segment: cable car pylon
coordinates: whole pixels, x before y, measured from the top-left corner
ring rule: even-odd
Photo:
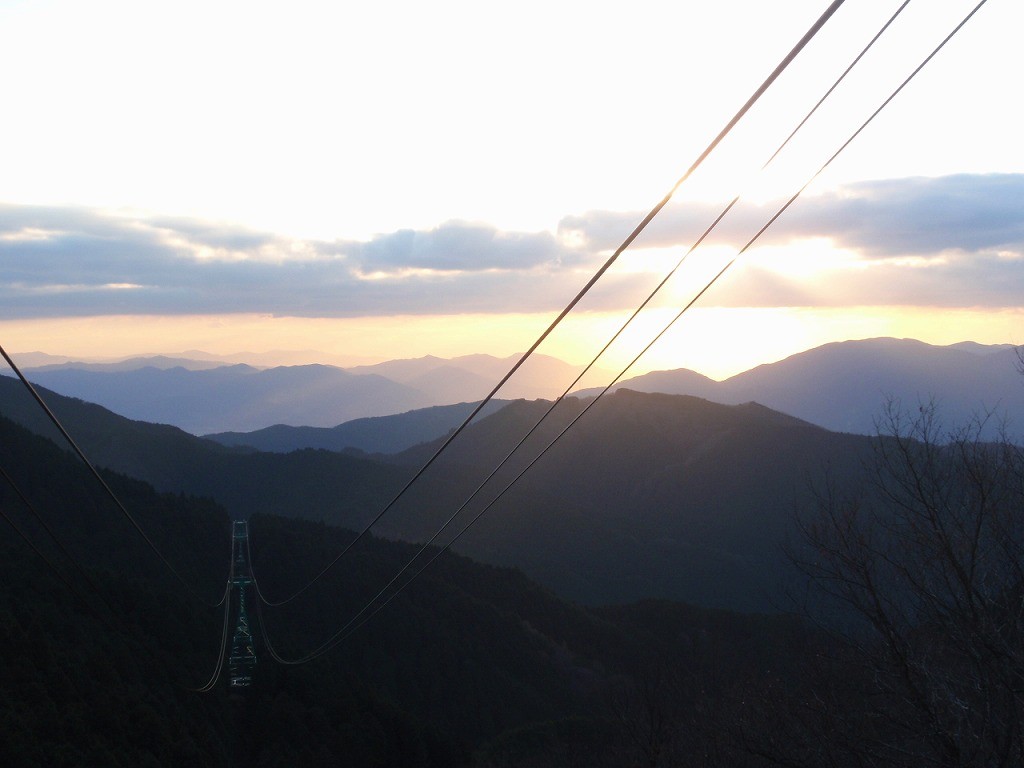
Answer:
[[[231,582],[233,590],[238,593],[238,609],[236,626],[231,645],[228,682],[231,689],[246,688],[252,685],[252,674],[257,661],[246,605],[246,588],[252,582],[250,566],[247,558],[248,544],[248,534],[247,521],[235,520],[232,526],[232,571]]]

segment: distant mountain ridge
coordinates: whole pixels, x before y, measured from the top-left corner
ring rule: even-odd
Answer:
[[[204,437],[227,446],[248,447],[263,451],[283,453],[304,449],[319,449],[333,451],[356,450],[371,454],[394,454],[432,440],[451,431],[464,421],[476,407],[477,403],[460,403],[448,406],[434,406],[395,415],[355,419],[330,428],[277,425],[251,432],[230,432],[209,434]],[[495,399],[482,409],[479,418],[488,416],[506,405],[508,401]]]
[[[880,338],[831,343],[791,356],[779,362],[763,365],[718,382],[686,369],[653,372],[622,381],[614,389],[692,395],[728,405],[754,401],[833,431],[872,435],[886,399],[899,400],[905,408],[917,409],[917,405],[935,400],[944,423],[950,427],[965,424],[978,415],[994,412],[985,432],[994,437],[1002,414],[1017,418],[1008,425],[1012,437],[1024,438],[1024,378],[1020,374],[1016,349],[1011,345],[981,345],[970,341],[943,347],[908,339]],[[582,396],[594,394],[597,390],[586,390],[576,393]]]
[[[167,370],[175,368],[181,368],[194,371],[223,367],[228,365],[222,361],[208,360],[200,360],[188,358],[160,355],[132,357],[114,362],[87,362],[70,360],[36,365],[25,368],[36,373],[66,369],[71,369],[104,373],[111,373],[133,371],[142,368],[154,368],[158,370]]]
[[[56,363],[24,370],[33,382],[59,393],[98,404],[131,419],[170,424],[195,434],[255,431],[277,425],[329,428],[357,419],[393,415],[430,407],[478,401],[488,394],[519,357],[500,359],[481,354],[447,360],[430,356],[345,369],[323,365],[279,366],[265,369],[243,364],[219,365],[210,361],[163,357],[139,358],[113,363]],[[534,355],[499,392],[500,399],[550,397],[560,394],[576,374],[577,368],[552,357]]]
[[[355,420],[409,414],[420,409],[480,401],[518,359],[473,355],[447,359],[432,356],[345,368],[322,365],[281,366],[265,369],[243,364],[221,365],[208,359],[192,360],[180,357],[135,358],[114,363],[73,363],[32,353],[44,365],[25,369],[32,380],[59,393],[97,403],[131,419],[175,425],[194,434],[208,434],[225,443],[278,451],[309,447],[392,452],[442,435],[456,424],[438,413],[339,428]],[[872,435],[884,401],[893,397],[909,408],[934,399],[946,424],[963,424],[975,415],[995,411],[986,432],[994,437],[1001,414],[1018,415],[1018,423],[1009,423],[1011,437],[1024,438],[1024,388],[1015,347],[964,342],[942,347],[908,339],[880,338],[827,344],[745,372],[719,382],[687,369],[650,372],[619,383],[615,389],[690,395],[727,405],[756,402],[834,431]],[[497,395],[501,400],[555,398],[572,379],[577,368],[544,355],[531,358]],[[601,390],[589,389],[574,394],[587,397]],[[412,428],[415,438],[403,437],[402,431]],[[317,430],[336,429],[331,435]]]
[[[31,370],[26,375],[34,382],[54,391],[102,405],[130,419],[174,425],[196,434],[242,429],[254,429],[278,423],[305,425],[334,425],[365,415],[383,415],[432,405],[427,396],[411,388],[378,376],[356,376],[330,366],[293,366],[261,370],[245,365],[232,365],[202,370],[190,370],[180,367],[165,369],[146,367],[123,371],[98,371],[67,367]]]

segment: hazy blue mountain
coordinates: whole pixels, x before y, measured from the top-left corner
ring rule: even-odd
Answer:
[[[518,358],[471,355],[448,360],[431,356],[344,369],[320,365],[283,366],[261,369],[246,365],[219,365],[213,360],[178,357],[135,358],[115,363],[64,362],[26,369],[32,380],[63,394],[100,404],[130,418],[178,426],[195,434],[248,432],[274,427],[274,437],[253,438],[275,449],[346,446],[347,442],[308,432],[311,442],[277,426],[332,428],[354,419],[401,414],[420,408],[476,401],[488,393]],[[948,424],[961,424],[980,412],[1024,413],[1024,386],[1018,373],[1019,362],[1014,347],[967,342],[941,347],[907,339],[882,338],[829,344],[744,372],[720,383],[688,369],[653,372],[624,381],[616,387],[637,391],[692,395],[728,405],[754,401],[835,431],[872,434],[885,399],[893,397],[911,409],[934,398]],[[531,359],[499,393],[501,399],[556,397],[573,378],[577,369],[554,358],[540,355]],[[1024,424],[1011,425],[1011,435],[1024,436]],[[576,393],[584,397],[599,391],[591,388]],[[246,440],[230,436],[226,441],[243,444]],[[36,356],[31,359],[46,363],[50,358]],[[373,448],[356,441],[353,448]],[[990,435],[1000,420],[990,422]]]
[[[105,373],[113,373],[138,370],[144,368],[155,368],[159,370],[166,370],[176,368],[182,368],[188,370],[205,370],[224,366],[225,362],[213,360],[200,360],[181,357],[174,357],[162,355],[133,357],[113,362],[89,362],[66,360],[57,363],[25,365],[26,370],[31,370],[35,372],[65,369],[73,369]]]
[[[1009,350],[1014,350],[1015,346],[1011,344],[1006,344],[986,345],[971,341],[964,341],[949,345],[948,348],[961,350],[984,355]]]
[[[356,418],[401,412],[434,404],[424,393],[380,376],[370,375],[356,376],[336,367],[315,365],[258,369],[243,364],[200,370],[148,367],[122,371],[96,371],[76,367],[42,368],[25,373],[34,382],[60,393],[99,404],[131,419],[172,424],[195,434],[236,430],[248,431],[277,424],[332,426]]]
[[[908,339],[882,338],[827,344],[716,382],[686,369],[653,372],[624,381],[618,387],[637,391],[695,395],[728,405],[754,401],[834,431],[873,434],[885,400],[898,399],[904,407],[915,411],[919,404],[935,400],[945,423],[951,427],[968,422],[976,415],[993,410],[998,414],[1017,415],[1018,422],[1010,425],[1012,435],[1024,436],[1024,383],[1018,370],[1019,362],[1014,348],[1009,345],[984,346],[969,341],[943,348]],[[989,424],[989,434],[994,436],[999,418]]]
[[[447,399],[438,404],[455,402],[449,392],[456,392],[459,400],[469,401],[483,399],[522,356],[518,354],[503,358],[480,354],[456,357],[448,360],[431,356],[415,359],[395,360],[373,365],[348,368],[351,373],[374,373]],[[550,356],[535,353],[522,366],[497,395],[504,399],[554,398],[561,394],[581,369]]]
[[[992,409],[1024,419],[1024,380],[1017,369],[1018,360],[1013,347],[990,350],[973,346],[956,348],[931,346],[915,340],[886,338],[830,344],[793,356],[771,366],[760,366],[726,381],[733,400],[756,399],[766,405],[837,431],[872,433],[883,400],[893,397],[912,410],[934,398],[944,422],[951,427]],[[1016,434],[1024,434],[1024,423],[1017,423]]]
[[[414,409],[482,400],[518,359],[473,355],[450,360],[428,357],[346,369],[323,365],[306,365],[259,368],[243,364],[223,365],[213,361],[163,357],[135,358],[115,363],[85,363],[67,362],[24,370],[31,380],[59,393],[99,404],[129,418],[175,425],[194,434],[253,431],[279,425],[329,428],[355,419],[405,413]],[[499,394],[501,398],[526,397],[533,398],[560,393],[574,377],[576,369],[552,357],[539,356],[529,361]]]
[[[75,361],[74,358],[62,355],[54,355],[39,351],[17,352],[13,356],[16,361],[23,369],[53,365],[57,365]],[[4,375],[10,373],[8,370],[3,370]],[[4,367],[6,369],[6,363]]]
[[[212,434],[205,436],[226,446],[247,446],[258,450],[284,453],[305,448],[339,451],[353,448],[368,453],[397,453],[446,434],[463,422],[476,407],[476,403],[461,403],[448,406],[435,406],[395,415],[356,419],[331,428],[301,427],[278,425],[247,433],[231,432]],[[481,412],[480,419],[507,405],[506,400],[492,400]]]
[[[487,395],[494,387],[496,381],[452,364],[446,364],[429,370],[407,379],[403,379],[402,383],[426,394],[435,402],[459,402],[478,401]]]

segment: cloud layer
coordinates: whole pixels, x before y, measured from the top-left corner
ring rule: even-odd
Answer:
[[[595,212],[564,218],[557,232],[505,232],[481,223],[449,222],[429,231],[399,230],[364,242],[299,240],[237,227],[181,218],[129,216],[79,208],[0,205],[0,298],[6,319],[107,314],[193,314],[250,312],[309,317],[550,311],[562,306],[643,216],[635,212]],[[864,183],[798,201],[758,242],[783,249],[823,237],[846,256],[802,275],[751,253],[750,265],[707,299],[722,305],[783,306],[890,304],[999,307],[1020,306],[1024,281],[1024,175],[961,176],[918,178]],[[718,213],[716,206],[674,204],[658,218],[637,246],[685,248]],[[614,271],[589,305],[592,309],[632,306],[655,276]],[[713,241],[736,249],[774,212],[775,205],[739,206],[717,229]]]

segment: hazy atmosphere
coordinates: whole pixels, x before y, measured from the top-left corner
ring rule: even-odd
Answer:
[[[0,184],[0,332],[8,350],[99,357],[199,349],[216,353],[300,351],[308,361],[352,363],[425,355],[510,354],[524,349],[680,175],[794,41],[821,3],[796,1],[779,8],[739,1],[683,9],[673,4],[530,3],[500,12],[471,3],[354,7],[301,3],[285,11],[261,4],[177,4],[160,10],[124,3],[7,2],[0,5],[0,66],[16,74],[0,87],[7,114],[0,136],[9,150]],[[1024,155],[1019,149],[1020,101],[1005,96],[1022,9],[1006,1],[986,6],[637,369],[687,366],[718,378],[830,340],[890,335],[940,342],[1021,342]],[[747,195],[666,289],[662,307],[678,307],[831,155],[971,6],[960,1],[912,4],[764,175],[753,174],[832,82],[896,3],[845,6],[542,350],[576,363],[586,361],[734,194]],[[654,306],[612,360],[625,360],[666,316]]]
[[[412,768],[1021,768],[1024,755],[1024,104],[1020,98],[1022,0],[587,1],[290,2],[0,0],[0,634],[0,766]]]

